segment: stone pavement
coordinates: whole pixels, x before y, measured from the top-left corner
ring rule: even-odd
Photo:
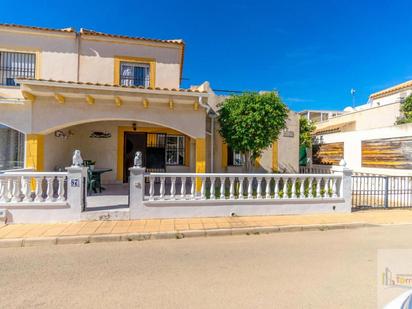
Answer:
[[[234,217],[216,218],[161,219],[118,221],[88,221],[68,223],[44,224],[13,224],[0,227],[0,247],[14,247],[40,245],[84,243],[107,241],[159,239],[224,235],[268,233],[286,231],[317,230],[344,228],[351,228],[392,224],[412,224],[412,209],[377,210],[361,211],[346,214],[287,215],[277,216]]]

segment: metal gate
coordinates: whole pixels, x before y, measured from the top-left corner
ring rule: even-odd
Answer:
[[[373,175],[356,175],[352,177],[352,206],[354,209],[375,208],[393,208],[412,207],[412,176],[395,176]]]

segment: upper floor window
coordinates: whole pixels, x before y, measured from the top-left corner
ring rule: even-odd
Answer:
[[[0,51],[0,85],[13,86],[17,86],[15,79],[20,77],[23,78],[35,78],[35,73],[36,59],[35,54],[30,53],[10,52],[6,52]]]
[[[127,86],[139,86],[150,87],[150,66],[149,64],[129,62],[120,62],[120,85]]]

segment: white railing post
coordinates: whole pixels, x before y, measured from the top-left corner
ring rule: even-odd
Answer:
[[[235,177],[231,177],[229,178],[230,184],[229,195],[229,199],[233,200],[235,197],[234,193]]]
[[[143,203],[145,192],[145,177],[144,179],[145,168],[137,166],[129,168],[130,173],[129,184],[130,188],[129,192],[129,207],[130,219],[134,219],[141,218],[144,210]]]
[[[52,202],[54,198],[53,195],[53,187],[54,177],[46,177],[47,184],[47,188],[46,195],[47,193],[46,200],[46,201],[51,202]]]
[[[42,187],[43,177],[35,177],[35,201],[38,202],[42,202],[44,200],[42,194],[43,196],[43,191]]]
[[[266,199],[270,199],[271,198],[270,185],[271,178],[269,177],[265,177],[266,185],[265,193],[265,197]]]
[[[207,199],[206,198],[206,177],[199,177],[200,181],[201,179],[201,183],[200,198],[203,200]]]
[[[180,199],[186,199],[186,177],[182,176],[184,177],[181,177],[181,186],[180,195]]]
[[[239,181],[239,194],[238,198],[240,199],[244,199],[244,177],[238,177]]]
[[[81,212],[85,209],[86,196],[87,174],[87,168],[80,166],[72,166],[66,168],[68,173],[67,178],[67,202],[72,209],[75,216],[80,219]]]
[[[176,189],[176,177],[171,177],[171,182],[170,195],[170,199],[174,200],[175,199]]]
[[[248,181],[248,193],[247,191],[248,195],[247,198],[249,199],[253,199],[253,179],[255,178],[251,177],[247,177]]]
[[[216,200],[215,191],[215,182],[216,178],[213,176],[211,176],[210,179],[210,199],[214,200],[215,198]]]
[[[352,180],[352,175],[353,171],[349,168],[346,167],[346,163],[343,159],[338,166],[332,166],[332,174],[335,175],[341,176],[342,178],[338,180],[335,179],[334,183],[338,181],[337,185],[334,185],[337,189],[336,195],[341,198],[345,200],[345,212],[351,212],[352,206],[352,186],[351,188]]]
[[[20,190],[21,182],[21,178],[19,177],[14,177],[12,181],[13,183],[12,198],[12,202],[20,202],[21,198],[21,188]]]
[[[225,179],[227,178],[223,177],[220,177],[220,199],[225,199]]]
[[[149,179],[149,200],[154,200],[154,191],[155,177],[151,176]]]
[[[30,202],[32,201],[31,194],[31,184],[30,177],[23,177],[23,192],[24,196],[23,201],[26,202]]]

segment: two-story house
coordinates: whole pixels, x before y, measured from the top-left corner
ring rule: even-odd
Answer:
[[[4,24],[0,26],[0,142],[0,169],[23,167],[49,171],[62,169],[70,164],[73,150],[80,149],[84,160],[96,161],[96,167],[112,169],[104,177],[104,182],[118,182],[127,181],[127,171],[132,164],[135,151],[142,151],[144,164],[149,170],[156,171],[191,172],[226,171],[230,162],[234,165],[241,165],[242,161],[238,154],[228,153],[219,136],[213,119],[209,116],[217,98],[207,82],[189,89],[180,89],[185,47],[183,40],[159,40],[107,34],[84,29],[77,31],[71,28],[60,30]],[[298,158],[298,124],[296,115],[291,113],[288,131],[262,156],[261,165],[264,170],[297,170]]]

